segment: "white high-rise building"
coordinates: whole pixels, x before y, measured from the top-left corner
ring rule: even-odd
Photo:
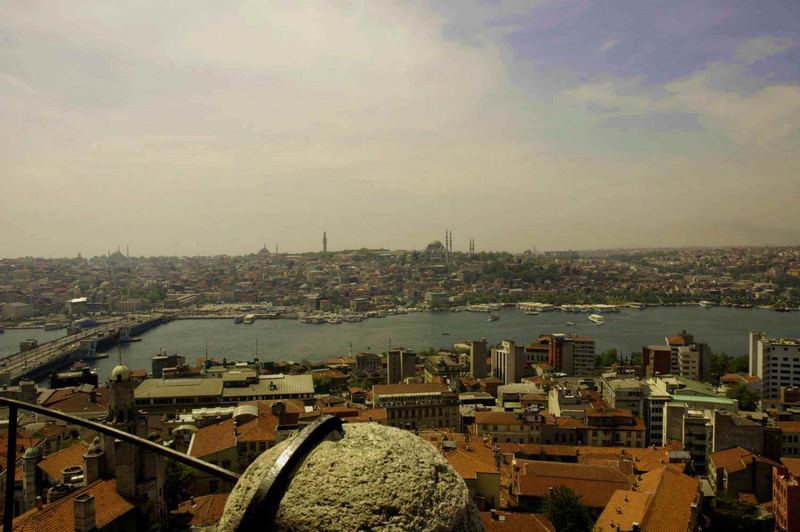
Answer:
[[[524,346],[519,346],[510,340],[505,340],[501,342],[501,346],[491,350],[491,357],[492,371],[494,376],[502,380],[504,384],[510,384],[519,382],[523,376],[526,355]]]
[[[768,338],[764,332],[750,332],[750,338],[749,369],[750,375],[756,376],[762,379],[762,399],[780,399],[781,388],[793,386],[800,386],[800,339],[792,338]]]

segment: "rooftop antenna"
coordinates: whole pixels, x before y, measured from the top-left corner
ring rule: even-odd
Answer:
[[[208,340],[206,335],[205,340],[205,358],[208,359]]]
[[[256,337],[255,342],[255,346],[256,356],[257,358],[259,354],[258,349],[258,340]]]

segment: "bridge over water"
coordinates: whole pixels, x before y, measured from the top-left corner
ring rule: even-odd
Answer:
[[[115,344],[127,336],[133,336],[149,329],[163,322],[166,318],[161,314],[156,314],[116,319],[83,331],[47,342],[34,349],[19,352],[0,359],[0,382],[13,383],[26,379],[36,379],[46,375],[55,370],[83,357],[87,353],[99,348],[103,349]]]

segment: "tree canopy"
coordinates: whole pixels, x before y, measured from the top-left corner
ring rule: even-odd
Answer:
[[[586,532],[591,530],[594,522],[589,509],[575,492],[566,486],[556,486],[550,490],[549,495],[542,501],[542,511],[549,519],[557,532]]]

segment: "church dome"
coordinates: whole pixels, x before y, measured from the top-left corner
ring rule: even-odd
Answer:
[[[130,369],[126,365],[118,365],[112,370],[110,380],[113,382],[118,382],[129,381],[131,373]]]

